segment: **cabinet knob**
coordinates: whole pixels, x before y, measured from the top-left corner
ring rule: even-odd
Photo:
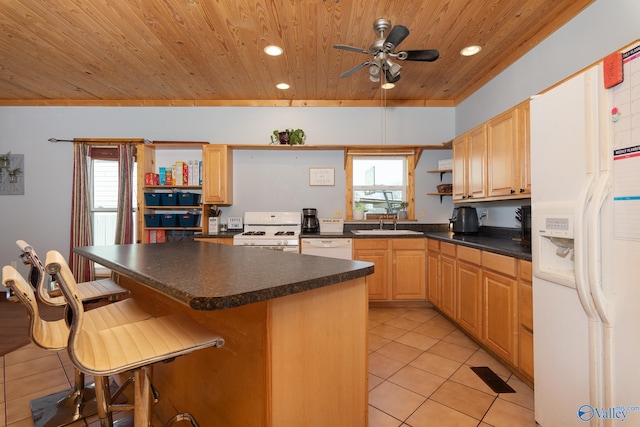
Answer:
[[[474,196],[472,195],[468,195],[467,198],[470,199]]]
[[[510,192],[510,194],[515,194],[515,190],[511,189]]]
[[[525,189],[521,188],[520,189],[520,193],[524,193],[525,191]]]

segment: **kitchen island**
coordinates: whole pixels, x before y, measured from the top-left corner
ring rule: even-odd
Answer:
[[[131,290],[131,295],[144,308],[156,316],[181,311],[225,338],[226,345],[219,349],[205,349],[154,367],[153,383],[161,394],[160,402],[153,408],[155,415],[163,422],[178,412],[191,412],[201,426],[263,426],[267,427],[306,426],[367,426],[367,292],[364,277],[374,271],[371,263],[326,258],[202,242],[176,242],[172,243],[75,248],[76,253],[120,273],[119,284]]]

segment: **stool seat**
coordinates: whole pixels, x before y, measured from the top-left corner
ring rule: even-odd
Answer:
[[[94,313],[102,313],[109,305],[84,312],[84,308],[77,291],[77,285],[64,257],[59,252],[51,250],[47,253],[45,267],[47,273],[54,276],[73,314],[68,349],[71,360],[80,371],[93,375],[96,380],[96,396],[98,400],[98,413],[103,427],[112,425],[111,408],[107,393],[102,393],[104,384],[103,377],[134,370],[135,386],[134,418],[136,427],[148,426],[150,418],[149,384],[150,378],[149,368],[152,364],[170,359],[209,347],[223,347],[224,339],[208,330],[185,314],[181,313],[158,317],[150,316],[142,320],[113,319],[109,315],[103,316]],[[107,328],[100,328],[90,324],[90,315],[116,322]]]
[[[32,284],[36,289],[39,299],[43,302],[49,305],[56,306],[66,305],[66,301],[59,290],[50,291],[47,287],[48,282],[44,266],[41,260],[32,246],[22,239],[15,242],[22,252],[21,256],[26,264],[30,264],[32,269],[30,276],[32,279]],[[106,278],[97,280],[78,283],[78,295],[83,302],[89,302],[104,299],[114,300],[129,293],[129,291],[121,287],[111,279]]]

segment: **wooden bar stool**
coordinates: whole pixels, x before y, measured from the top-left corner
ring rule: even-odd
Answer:
[[[98,413],[93,389],[84,387],[84,374],[75,368],[75,385],[69,390],[65,390],[31,401],[31,407],[34,426],[63,426]],[[65,318],[49,321],[45,320],[40,317],[34,290],[17,270],[9,265],[2,268],[2,282],[5,287],[12,290],[17,299],[25,306],[29,319],[29,335],[32,342],[37,346],[44,349],[58,351],[66,348],[69,336],[69,327]],[[131,298],[114,304],[105,305],[102,311],[94,313],[88,312],[88,323],[93,330],[107,329],[125,319],[132,321],[140,321],[151,316],[139,308]]]
[[[73,319],[67,348],[71,359],[78,369],[88,374],[93,375],[96,383],[96,396],[101,427],[111,427],[113,423],[112,412],[118,408],[111,404],[105,381],[106,376],[134,371],[134,427],[149,427],[151,419],[150,370],[152,365],[158,362],[168,361],[176,357],[209,347],[220,347],[224,345],[224,339],[212,333],[183,313],[157,317],[152,317],[138,321],[123,320],[107,329],[94,329],[87,321],[87,317],[109,306],[99,307],[85,313],[77,289],[77,285],[64,258],[58,251],[48,251],[46,259],[45,270],[54,277],[73,312]]]

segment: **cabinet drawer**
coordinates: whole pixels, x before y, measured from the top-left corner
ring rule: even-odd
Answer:
[[[389,239],[353,239],[353,247],[355,250],[364,249],[380,249],[384,250],[388,249],[388,245]]]
[[[516,265],[516,259],[511,257],[506,256],[484,251],[482,255],[482,266],[487,269],[490,269],[511,277],[516,277],[517,272]]]
[[[432,239],[428,239],[427,242],[427,246],[428,250],[433,251],[439,251],[440,249],[440,241]]]
[[[456,247],[457,245],[450,243],[443,242],[441,245],[441,253],[448,256],[455,257],[456,255]]]
[[[519,262],[520,266],[520,279],[526,281],[531,282],[532,280],[532,263],[529,261],[524,260],[520,260]]]
[[[471,248],[463,246],[458,246],[457,251],[457,258],[460,260],[466,261],[470,263],[480,265],[481,263],[481,251],[478,249]]]
[[[425,250],[426,246],[425,239],[423,238],[408,238],[406,239],[392,239],[391,243],[393,249],[408,250]]]

